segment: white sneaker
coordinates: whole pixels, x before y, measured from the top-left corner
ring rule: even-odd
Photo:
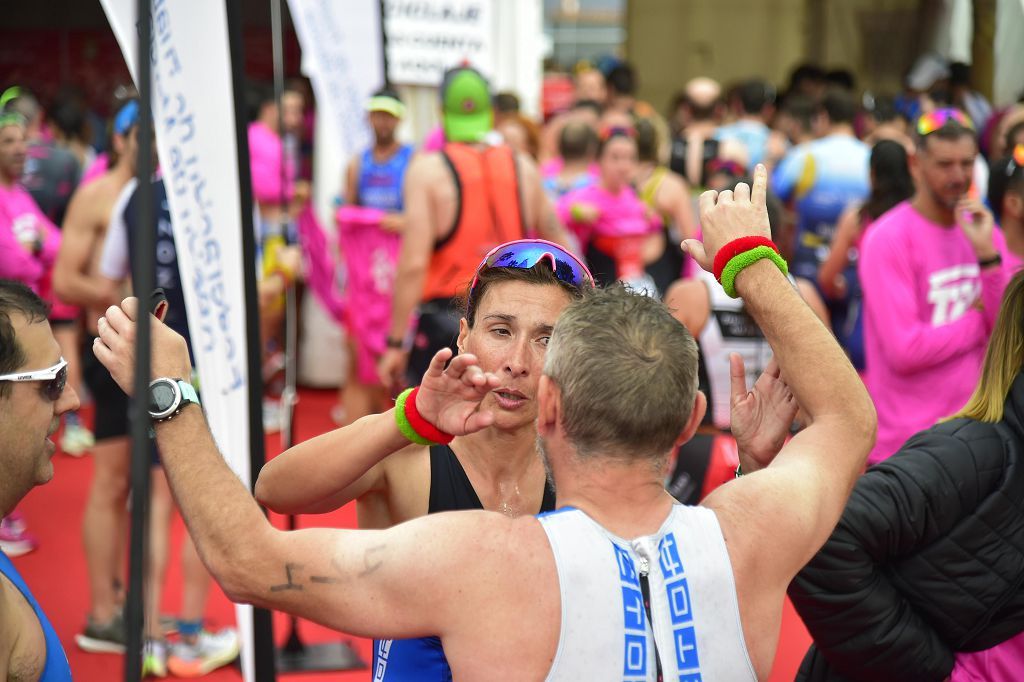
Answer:
[[[282,427],[283,412],[281,402],[268,398],[264,398],[262,408],[262,417],[264,430],[265,434],[274,434],[280,432]]]
[[[239,655],[239,639],[237,631],[232,628],[226,628],[214,633],[203,630],[193,645],[182,641],[174,643],[168,661],[168,668],[173,675],[184,678],[199,677],[207,674],[234,661]]]
[[[95,445],[95,439],[93,433],[87,428],[79,424],[66,425],[63,433],[60,439],[60,448],[66,454],[77,457],[81,456]]]
[[[163,678],[167,676],[168,664],[167,642],[160,640],[148,639],[144,642],[143,653],[142,676]]]

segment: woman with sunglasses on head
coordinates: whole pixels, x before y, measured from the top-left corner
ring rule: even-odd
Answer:
[[[638,290],[646,289],[651,295],[658,295],[657,285],[645,269],[647,263],[656,260],[663,252],[662,218],[641,200],[632,186],[638,167],[638,150],[635,130],[631,127],[616,126],[602,129],[597,158],[599,170],[598,181],[592,185],[567,193],[560,199],[556,208],[560,219],[574,231],[600,284],[608,284],[618,279]]]
[[[496,247],[480,265],[470,286],[457,343],[459,354],[444,371],[451,350],[445,349],[436,354],[416,394],[399,396],[401,408],[365,417],[350,425],[301,443],[267,463],[259,475],[255,490],[257,499],[274,511],[285,513],[326,513],[356,499],[360,528],[384,528],[431,513],[465,509],[486,509],[514,516],[554,510],[554,490],[546,484],[545,471],[535,449],[536,392],[551,331],[563,308],[595,283],[586,266],[563,248],[542,240],[519,240]],[[434,433],[433,445],[411,443],[397,425],[406,405],[436,421],[436,406],[460,389],[459,375],[474,359],[481,366],[465,372],[466,383],[482,381],[480,369],[500,375],[501,382],[482,403],[494,414],[493,420],[475,412],[480,403],[471,397],[444,408],[453,434]],[[386,669],[383,680],[423,680],[430,670],[451,677],[438,637],[379,643],[375,648],[375,670]]]

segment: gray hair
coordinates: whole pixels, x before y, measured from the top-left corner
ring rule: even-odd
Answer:
[[[571,303],[557,320],[546,354],[544,373],[561,388],[564,431],[580,457],[600,456],[627,459],[651,458],[657,466],[681,434],[693,407],[697,388],[697,346],[692,336],[661,302],[617,285],[587,293],[582,300]]]

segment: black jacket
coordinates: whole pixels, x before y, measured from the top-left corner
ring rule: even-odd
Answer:
[[[857,483],[839,524],[824,547],[793,581],[788,593],[815,641],[798,673],[797,680],[899,680],[944,680],[952,670],[955,652],[989,649],[1024,629],[1024,371],[1015,380],[1006,401],[1003,421],[994,424],[958,419],[935,426],[912,437],[897,454],[870,469]]]

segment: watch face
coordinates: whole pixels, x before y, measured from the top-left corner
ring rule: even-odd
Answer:
[[[169,381],[158,381],[150,385],[150,397],[149,412],[153,415],[161,414],[169,410],[174,406],[178,393],[174,384]]]

